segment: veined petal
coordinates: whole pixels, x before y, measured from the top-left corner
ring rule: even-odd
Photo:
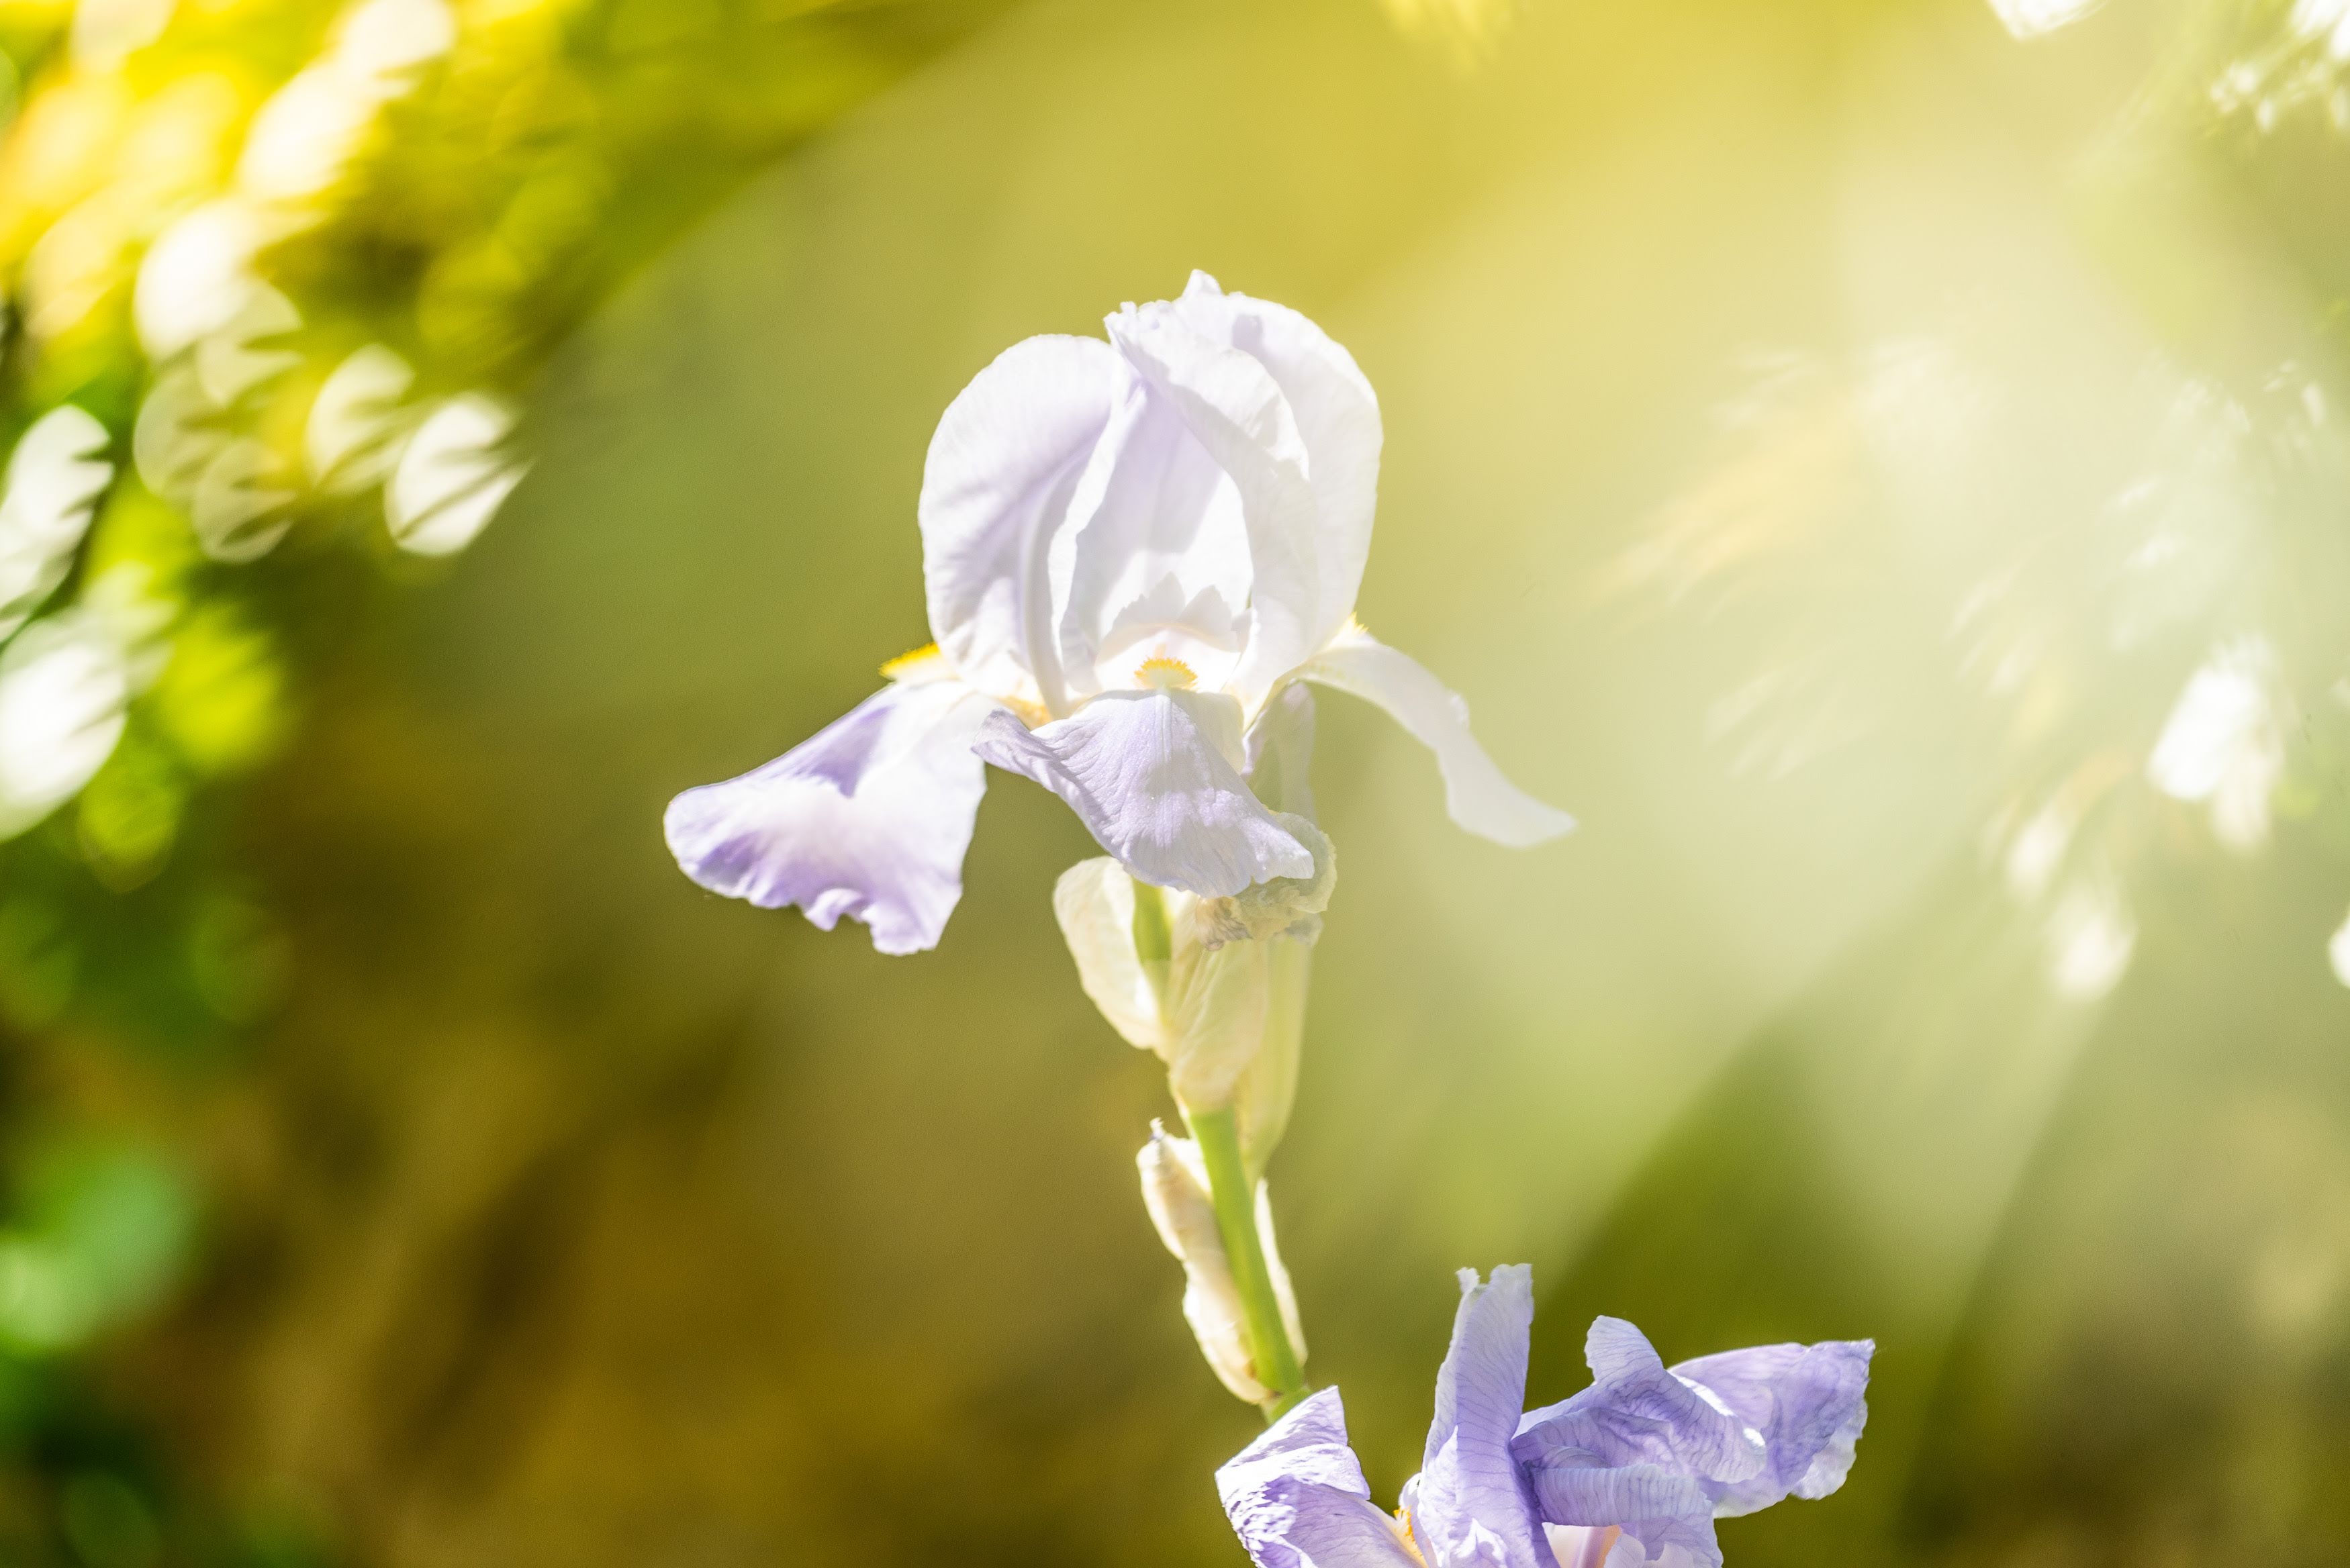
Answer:
[[[1347,1442],[1339,1392],[1333,1386],[1309,1395],[1216,1474],[1219,1496],[1241,1542],[1258,1568],[1421,1568],[1397,1534],[1395,1521],[1368,1501],[1368,1487]]]
[[[933,637],[964,679],[988,693],[1059,703],[1062,677],[1054,647],[1046,568],[1047,545],[1131,372],[1115,350],[1097,339],[1045,335],[1014,345],[975,378],[944,413],[929,449],[920,504],[928,608]]]
[[[682,870],[704,888],[769,909],[798,905],[816,926],[829,931],[843,915],[868,924],[878,950],[899,955],[934,947],[962,892],[961,871],[984,784],[984,769],[970,749],[982,720],[997,706],[956,680],[891,684],[790,753],[733,780],[688,790],[672,800],[664,817],[665,836]]]
[[[1517,1458],[1534,1472],[1560,1459],[1578,1468],[1651,1466],[1703,1481],[1734,1485],[1758,1476],[1766,1465],[1762,1437],[1726,1406],[1667,1369],[1638,1329],[1620,1319],[1596,1318],[1586,1339],[1586,1359],[1595,1378],[1592,1386],[1564,1403],[1526,1414],[1513,1447]],[[1569,1523],[1619,1522],[1616,1521],[1560,1520]]]
[[[1413,1526],[1430,1564],[1482,1564],[1489,1568],[1551,1568],[1526,1481],[1510,1449],[1523,1407],[1533,1302],[1529,1265],[1497,1267],[1482,1284],[1472,1269],[1460,1272],[1462,1296],[1449,1348],[1438,1376],[1435,1407],[1412,1505]]]
[[[1565,1526],[1544,1523],[1544,1532],[1560,1568],[1639,1568],[1648,1561],[1646,1551],[1637,1541],[1627,1542],[1619,1527]]]
[[[1694,1478],[1653,1464],[1602,1468],[1552,1465],[1537,1469],[1531,1478],[1545,1520],[1561,1524],[1606,1527],[1634,1524],[1638,1521],[1687,1516],[1711,1518],[1711,1502]]]
[[[1761,1472],[1745,1481],[1714,1489],[1716,1517],[1731,1517],[1766,1507],[1791,1494],[1806,1499],[1825,1498],[1841,1486],[1851,1466],[1866,1417],[1866,1393],[1873,1341],[1764,1346],[1722,1353],[1678,1365],[1674,1373],[1712,1393],[1764,1438],[1768,1458]]]
[[[1070,804],[1099,843],[1139,878],[1206,897],[1224,897],[1274,877],[1311,877],[1314,857],[1250,793],[1236,766],[1240,740],[1237,702],[1223,694],[1156,690],[1105,693],[1069,717],[1030,731],[1002,709],[987,717],[974,748],[985,760],[1041,783]]]
[[[1626,1554],[1638,1561],[1665,1563],[1674,1568],[1721,1568],[1721,1560],[1708,1499],[1695,1480],[1658,1467],[1639,1465],[1606,1469],[1551,1464],[1535,1469],[1532,1481],[1545,1521],[1586,1529],[1617,1527],[1641,1549]],[[1619,1560],[1620,1544],[1604,1561]]]
[[[1309,479],[1317,504],[1315,541],[1319,599],[1313,631],[1316,644],[1338,631],[1353,610],[1371,539],[1383,431],[1376,394],[1351,356],[1306,317],[1278,304],[1223,292],[1210,275],[1196,271],[1174,310],[1186,326],[1211,341],[1245,352],[1266,368],[1289,405],[1309,457]]]
[[[1228,686],[1251,711],[1314,649],[1321,595],[1317,555],[1318,514],[1305,439],[1282,389],[1265,365],[1242,350],[1220,344],[1187,325],[1172,305],[1161,303],[1125,310],[1107,320],[1111,341],[1159,395],[1171,404],[1192,437],[1237,489],[1248,541],[1252,576],[1248,642]]]
[[[1463,828],[1506,846],[1524,848],[1563,835],[1575,827],[1574,818],[1530,796],[1510,782],[1471,735],[1466,703],[1408,655],[1383,644],[1357,627],[1344,631],[1298,672],[1300,677],[1362,698],[1380,707],[1435,754],[1445,784],[1448,813]]]

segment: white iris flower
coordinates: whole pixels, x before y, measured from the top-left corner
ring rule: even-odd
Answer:
[[[1371,535],[1382,432],[1376,395],[1350,356],[1295,310],[1233,294],[1197,272],[1180,300],[1124,308],[1107,321],[1108,339],[1044,336],[1016,345],[978,375],[948,410],[930,447],[920,506],[929,616],[937,645],[885,668],[890,684],[809,741],[752,774],[678,795],[664,821],[669,844],[685,872],[706,888],[765,907],[798,906],[824,929],[845,915],[867,923],[879,950],[900,954],[934,946],[961,893],[961,869],[990,762],[1041,783],[1069,803],[1101,845],[1140,880],[1215,899],[1274,878],[1311,877],[1314,857],[1245,782],[1251,732],[1291,682],[1312,681],[1354,693],[1383,708],[1435,753],[1456,822],[1503,845],[1530,846],[1568,831],[1573,820],[1513,786],[1471,736],[1465,705],[1421,666],[1365,633],[1352,615]]]

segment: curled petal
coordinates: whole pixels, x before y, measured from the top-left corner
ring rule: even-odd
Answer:
[[[984,760],[1040,783],[1068,803],[1103,846],[1144,881],[1207,897],[1226,897],[1272,877],[1313,877],[1314,856],[1251,794],[1232,759],[1239,752],[1238,708],[1229,696],[1181,691],[1106,692],[1069,717],[1029,732],[1007,711],[989,713],[974,748]]]
[[[1393,1521],[1368,1501],[1368,1488],[1347,1441],[1339,1391],[1333,1386],[1310,1395],[1216,1473],[1219,1496],[1240,1540],[1258,1568],[1420,1568],[1416,1556],[1403,1545]]]
[[[1049,336],[1030,338],[1007,350],[977,376],[945,411],[929,449],[920,504],[928,608],[933,637],[964,679],[988,692],[1058,703],[1063,681],[1053,643],[1045,549],[1131,373],[1109,346],[1096,339]]]
[[[1723,1353],[1678,1365],[1673,1372],[1714,1395],[1763,1438],[1768,1457],[1761,1472],[1743,1482],[1715,1489],[1715,1515],[1729,1517],[1753,1511],[1791,1495],[1817,1500],[1838,1490],[1849,1471],[1866,1417],[1866,1393],[1873,1341],[1764,1346]]]
[[[1334,895],[1336,877],[1335,845],[1308,818],[1278,811],[1273,815],[1279,826],[1307,848],[1315,869],[1307,878],[1275,877],[1255,885],[1228,898],[1197,900],[1191,911],[1191,924],[1200,942],[1210,949],[1237,940],[1264,940],[1284,935],[1311,946],[1320,934],[1321,918]]]
[[[1308,455],[1310,484],[1317,504],[1315,545],[1319,607],[1312,630],[1317,643],[1338,630],[1353,610],[1370,543],[1383,434],[1376,393],[1350,355],[1305,316],[1277,304],[1222,291],[1210,275],[1196,271],[1174,311],[1183,323],[1204,338],[1245,352],[1265,367],[1288,403]]]
[[[1574,827],[1574,818],[1526,794],[1511,783],[1473,738],[1465,703],[1418,662],[1356,628],[1344,632],[1298,672],[1305,679],[1364,698],[1380,707],[1435,753],[1445,785],[1449,815],[1463,828],[1506,846],[1524,848],[1563,835]]]
[[[1498,1268],[1481,1284],[1473,1269],[1460,1272],[1462,1293],[1450,1346],[1438,1376],[1434,1413],[1411,1505],[1413,1528],[1430,1563],[1480,1563],[1491,1568],[1551,1568],[1527,1484],[1510,1447],[1523,1406],[1533,1304],[1530,1267],[1523,1264]]]
[[[829,930],[843,915],[868,924],[877,950],[897,955],[932,948],[960,897],[962,866],[984,785],[984,769],[970,749],[981,722],[996,705],[954,680],[890,685],[785,755],[735,779],[683,792],[671,802],[663,821],[668,844],[687,876],[709,889],[769,909],[798,905],[816,926]]]
[[[1561,1455],[1576,1467],[1599,1469],[1648,1465],[1705,1481],[1735,1485],[1761,1474],[1766,1458],[1762,1437],[1725,1406],[1667,1369],[1638,1329],[1620,1319],[1596,1318],[1586,1341],[1586,1360],[1595,1376],[1593,1385],[1563,1404],[1526,1415],[1513,1449],[1530,1469],[1558,1462]],[[1614,1521],[1562,1520],[1563,1523],[1617,1522]]]

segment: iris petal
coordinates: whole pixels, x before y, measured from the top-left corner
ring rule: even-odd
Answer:
[[[1637,1328],[1617,1318],[1596,1318],[1586,1339],[1586,1359],[1595,1378],[1592,1386],[1565,1402],[1525,1415],[1514,1447],[1521,1460],[1536,1465],[1556,1449],[1591,1456],[1576,1462],[1592,1468],[1650,1464],[1711,1481],[1736,1484],[1759,1475],[1765,1466],[1763,1441],[1739,1417],[1717,1406],[1667,1368]],[[1560,1522],[1613,1522],[1579,1520]]]
[[[1229,686],[1252,709],[1313,651],[1321,607],[1316,542],[1318,506],[1310,478],[1308,452],[1293,411],[1268,369],[1249,354],[1205,337],[1184,322],[1170,304],[1128,308],[1107,321],[1111,340],[1160,399],[1179,414],[1191,437],[1229,480],[1238,495],[1250,553],[1249,640]]]
[[[1051,636],[1053,614],[1046,577],[1047,544],[1063,524],[1074,491],[1132,373],[1110,347],[1098,339],[1049,336],[1030,338],[1003,352],[961,393],[944,414],[930,446],[919,508],[929,614],[934,639],[964,679],[988,692],[1057,704],[1063,680]]]
[[[829,931],[843,915],[868,924],[877,950],[898,955],[934,947],[962,892],[961,872],[984,784],[984,769],[970,749],[981,722],[996,705],[960,683],[949,681],[888,686],[808,741],[771,763],[734,779],[686,791],[672,800],[663,819],[667,842],[685,874],[708,889],[770,909],[798,905],[815,925]]]
[[[1439,1372],[1433,1415],[1413,1504],[1413,1522],[1431,1563],[1486,1564],[1492,1568],[1552,1568],[1523,1476],[1510,1448],[1523,1407],[1533,1303],[1530,1267],[1523,1264],[1496,1268],[1485,1283],[1471,1270],[1461,1271],[1462,1295],[1448,1352]]]
[[[1768,1457],[1762,1471],[1747,1480],[1716,1490],[1715,1513],[1723,1518],[1753,1511],[1792,1495],[1816,1500],[1837,1490],[1849,1470],[1866,1417],[1866,1392],[1873,1341],[1764,1346],[1722,1353],[1678,1365],[1675,1373],[1709,1389],[1764,1438]]]
[[[1298,672],[1302,678],[1358,696],[1379,706],[1435,754],[1445,784],[1448,813],[1461,827],[1507,846],[1527,847],[1563,835],[1575,826],[1573,817],[1534,798],[1511,783],[1471,735],[1466,704],[1414,659],[1355,628],[1342,634]]]
[[[1233,760],[1240,749],[1238,704],[1223,695],[1172,690],[1104,693],[1072,716],[1029,731],[1006,711],[989,714],[974,749],[987,761],[1040,783],[1068,803],[1104,847],[1142,880],[1209,897],[1227,897],[1273,877],[1312,877],[1314,857],[1251,794]]]
[[[1340,1394],[1335,1386],[1313,1393],[1216,1473],[1219,1496],[1243,1544],[1258,1568],[1420,1568],[1398,1537],[1391,1519],[1368,1501],[1369,1490],[1347,1441]]]
[[[1264,366],[1289,405],[1309,459],[1309,479],[1317,504],[1315,544],[1318,570],[1318,611],[1312,628],[1317,644],[1340,629],[1353,608],[1370,545],[1383,431],[1376,394],[1351,356],[1305,316],[1277,304],[1222,291],[1211,276],[1196,271],[1174,311],[1186,326],[1211,341],[1243,351]]]

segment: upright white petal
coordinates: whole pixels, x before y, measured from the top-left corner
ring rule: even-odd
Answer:
[[[1459,826],[1507,846],[1525,847],[1562,836],[1575,826],[1573,817],[1534,798],[1511,783],[1472,737],[1466,703],[1415,660],[1355,628],[1344,633],[1298,673],[1302,678],[1359,696],[1379,706],[1435,754],[1445,784],[1448,813]]]
[[[1313,855],[1257,801],[1239,774],[1239,704],[1228,695],[1184,691],[1154,690],[1105,693],[1069,717],[1029,732],[1007,711],[988,713],[974,750],[986,761],[1039,782],[1068,803],[1103,846],[1142,880],[1209,897],[1226,897],[1274,877],[1311,877]]]
[[[1108,344],[1074,337],[1037,337],[1009,348],[973,379],[945,412],[930,445],[919,507],[929,616],[934,639],[966,680],[990,693],[1038,700],[1057,710],[1064,683],[1051,641],[1053,613],[1045,576],[1045,551],[1130,373]]]
[[[1191,663],[1210,689],[1222,685],[1241,649],[1254,581],[1253,552],[1243,492],[1198,439],[1172,400],[1139,378],[1123,393],[1069,504],[1066,529],[1049,553],[1058,649],[1074,700],[1127,684],[1133,664],[1163,648]]]
[[[1247,649],[1227,685],[1252,711],[1315,647],[1315,625],[1320,612],[1317,504],[1308,475],[1309,457],[1295,417],[1268,368],[1245,352],[1219,344],[1186,325],[1170,304],[1128,308],[1107,321],[1111,340],[1180,416],[1191,437],[1235,486],[1252,556]]]
[[[1196,272],[1174,309],[1183,322],[1204,337],[1251,355],[1267,369],[1289,405],[1309,457],[1309,478],[1317,505],[1315,545],[1320,591],[1313,639],[1317,643],[1336,633],[1352,613],[1371,541],[1383,431],[1376,393],[1352,357],[1312,321],[1291,308],[1236,293],[1225,294],[1205,272]]]
[[[984,768],[971,749],[982,718],[1000,709],[957,680],[892,684],[785,755],[734,780],[686,791],[671,802],[664,820],[666,840],[685,873],[706,888],[769,909],[798,905],[816,926],[829,930],[843,915],[868,924],[877,950],[899,955],[933,947],[962,893],[961,871],[984,784]]]

